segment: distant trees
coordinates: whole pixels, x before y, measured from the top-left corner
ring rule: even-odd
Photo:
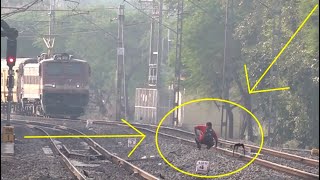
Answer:
[[[279,44],[275,50],[275,55],[279,52],[317,2],[316,0],[305,1],[297,0],[278,1],[274,0],[256,1],[248,0],[230,1],[229,22],[228,57],[226,63],[224,97],[242,104],[253,112],[265,125],[271,117],[273,124],[273,145],[280,145],[290,140],[298,140],[301,146],[319,146],[319,33],[319,8],[281,56],[273,68],[274,72],[271,76],[269,72],[256,89],[264,89],[277,87],[290,86],[291,90],[251,95],[248,95],[243,67],[245,63],[249,69],[251,85],[260,77],[273,60],[272,47],[274,34],[273,27],[273,21],[280,16],[282,20],[275,23],[280,35],[276,36]],[[197,1],[191,0],[185,2],[184,24],[183,28],[182,73],[186,79],[181,83],[190,95],[201,96],[222,97],[222,72],[224,53],[225,0],[207,0]],[[106,11],[103,6],[91,7],[92,11],[89,15],[85,15],[89,21],[80,16],[63,13],[57,13],[56,43],[55,52],[69,52],[88,61],[92,68],[91,88],[97,92],[105,92],[96,97],[105,99],[105,103],[109,103],[108,108],[114,100],[116,57],[116,40],[106,34],[106,32],[117,34],[117,23],[110,20],[116,17],[116,11]],[[126,79],[128,83],[130,103],[133,108],[135,87],[145,84],[147,72],[149,37],[149,23],[150,19],[137,11],[128,10],[125,14],[125,23],[137,25],[125,26]],[[37,23],[33,20],[45,21],[49,18],[45,15],[41,16],[34,11],[10,17],[7,23],[21,31],[17,49],[20,56],[34,56],[46,50],[41,35],[47,34],[47,23]],[[165,18],[165,22],[175,29],[176,13],[175,8],[177,0],[173,1],[165,1],[166,9],[165,15],[171,18]],[[254,140],[254,125],[248,116],[244,114],[247,121],[243,124],[242,135],[248,134],[251,140]],[[175,58],[173,56],[175,49],[171,48],[170,64],[172,69],[166,68],[163,79],[170,81]],[[271,95],[273,100],[273,108],[277,114],[271,115],[269,110],[270,106],[269,101]],[[272,8],[282,9],[280,14],[276,15]],[[229,116],[232,117],[232,107],[227,107]],[[1,57],[5,56],[4,49],[1,49]],[[4,44],[4,38],[0,42]],[[278,3],[275,7],[274,3]]]
[[[319,47],[317,38],[319,37],[319,21],[318,17],[319,9],[313,16],[295,38],[277,62],[276,66],[272,67],[277,73],[263,79],[264,83],[259,86],[259,89],[278,87],[291,86],[290,91],[272,92],[275,112],[274,127],[274,143],[281,144],[291,139],[295,139],[301,142],[301,145],[319,145],[319,137],[313,133],[319,130],[319,111],[314,109],[319,106],[318,101],[319,84],[317,80],[319,76],[319,55]],[[242,9],[250,11],[238,25],[236,35],[243,42],[242,51],[243,59],[252,59],[247,62],[251,72],[257,74],[252,74],[250,78],[257,79],[270,63],[273,59],[271,49],[273,32],[272,30],[273,26],[272,22],[275,15],[272,14],[273,10],[264,7],[257,2],[246,5],[246,1],[243,1]],[[278,15],[282,17],[281,23],[277,22],[276,27],[280,30],[279,35],[280,45],[276,50],[276,55],[282,48],[316,4],[316,1],[287,1],[279,2],[277,9],[282,13]],[[255,94],[257,105],[260,104],[261,114],[268,117],[268,105],[264,107],[268,94]],[[272,8],[274,2],[268,1],[264,4]],[[251,11],[246,8],[251,7]]]
[[[117,9],[106,11],[105,6],[93,7],[85,7],[90,10],[90,15],[72,15],[72,13],[56,12],[56,18],[55,33],[56,37],[55,41],[54,52],[66,52],[72,54],[77,57],[87,60],[90,64],[91,68],[91,89],[96,93],[96,97],[103,98],[95,103],[99,106],[106,106],[100,108],[113,107],[111,103],[114,103],[115,90],[116,56],[117,40],[108,34],[109,33],[117,37],[117,20],[111,20],[117,17]],[[124,38],[125,44],[126,78],[128,82],[128,91],[130,107],[134,106],[134,99],[135,87],[143,84],[147,79],[146,75],[147,73],[148,41],[145,40],[149,38],[149,24],[140,22],[149,22],[148,17],[133,11],[125,11],[125,17]],[[19,32],[18,45],[18,57],[33,57],[48,51],[42,39],[43,35],[48,34],[48,17],[45,13],[33,12],[27,12],[18,14],[7,19],[10,26],[17,28]],[[112,110],[105,112],[107,116],[111,117]],[[5,57],[5,49],[1,49],[1,56]],[[132,113],[128,116],[133,116],[133,110],[131,107],[128,112]],[[0,42],[5,46],[5,40],[3,37]],[[100,103],[103,99],[106,104]],[[107,92],[102,94],[97,92]]]
[[[292,87],[289,91],[273,92],[248,95],[243,69],[243,65],[247,64],[252,85],[262,74],[274,59],[272,52],[273,28],[273,19],[281,17],[281,23],[277,20],[275,26],[280,30],[278,38],[280,43],[275,49],[276,56],[315,5],[316,1],[290,1],[280,2],[274,6],[275,1],[268,0],[263,3],[258,1],[242,0],[240,1],[230,1],[229,27],[232,36],[229,40],[229,50],[226,66],[226,82],[225,93],[230,93],[228,97],[232,100],[239,102],[254,112],[265,125],[271,117],[273,126],[273,145],[280,145],[287,141],[294,139],[300,142],[301,146],[308,145],[319,146],[319,138],[316,134],[319,130],[319,54],[319,47],[318,43],[319,33],[319,20],[318,16],[319,10],[315,13],[281,56],[276,65],[272,67],[275,73],[271,77],[269,72],[256,89],[264,89],[288,86]],[[186,76],[183,85],[191,95],[197,93],[201,96],[221,97],[224,38],[225,1],[194,1],[186,1],[183,37],[183,71]],[[249,116],[243,127],[249,127],[247,131],[251,140],[254,140]],[[274,114],[270,115],[269,95],[272,95]],[[277,17],[272,8],[281,9],[281,13]],[[168,4],[173,10],[175,4],[168,0]],[[245,132],[243,128],[242,135]]]

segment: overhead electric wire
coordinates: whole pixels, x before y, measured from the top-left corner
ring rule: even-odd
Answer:
[[[70,9],[68,10],[62,10],[65,11],[69,11],[74,12],[74,15],[80,15],[88,22],[92,24],[97,28],[100,30],[98,31],[91,31],[87,33],[91,33],[96,32],[101,32],[101,31],[107,34],[115,39],[117,39],[117,37],[111,33],[106,31],[105,30],[105,29],[98,25],[88,18],[81,14],[82,10],[81,12],[69,6],[66,6]],[[16,9],[20,10],[27,11],[27,9],[23,8],[24,6],[22,7],[3,7],[5,8],[9,8]],[[136,23],[124,25],[125,27],[128,26],[132,26],[145,23],[147,22],[138,22]],[[22,37],[37,37],[37,35],[31,36],[33,35],[22,35]],[[109,7],[106,9],[117,9],[119,8],[113,7]],[[75,34],[82,33],[86,33],[84,32],[74,32]],[[35,11],[49,11],[47,10],[34,10]],[[66,33],[63,34],[56,34],[58,35],[62,35],[66,34]],[[67,33],[68,34],[74,34],[71,32],[69,33]],[[88,10],[87,12],[91,11],[92,10]],[[68,27],[71,28],[72,28],[72,26]],[[29,10],[29,11],[33,11],[33,10]],[[54,11],[58,11],[60,10],[56,10]],[[36,23],[39,24],[39,23],[40,22]],[[47,21],[42,21],[45,22]]]
[[[77,7],[78,9],[78,7],[80,3],[80,2],[75,1],[71,0],[63,0],[66,2],[70,2],[75,4],[77,5],[73,8],[72,9],[73,12]],[[68,5],[66,6],[70,8]]]
[[[114,39],[117,40],[118,38],[114,35],[111,33],[107,31],[105,31],[105,29],[101,27],[85,16],[78,11],[74,8],[71,8],[71,7],[67,5],[68,8],[71,9],[72,12],[75,12],[74,16],[75,15],[79,15],[85,20],[96,27],[97,28],[104,32],[106,34],[110,36]],[[69,1],[70,2],[69,0],[65,0],[65,1]]]
[[[209,10],[207,10],[193,1],[191,0],[186,0],[198,8],[205,12],[205,13],[210,14],[208,11]]]
[[[29,10],[24,10],[24,12],[40,12],[51,11],[48,9],[27,9]],[[71,10],[61,9],[57,9],[55,10],[51,10],[53,11],[68,12],[73,11]],[[16,9],[20,10],[24,8],[12,7],[2,7],[0,8],[9,9]],[[85,13],[90,13],[90,10],[80,10]]]
[[[106,29],[104,29],[95,23],[91,20],[87,18],[87,17],[82,14],[78,14],[80,13],[76,10],[72,10],[72,11],[78,13],[76,14],[82,16],[82,18],[86,20],[88,22],[95,26],[97,28],[101,30],[107,34],[108,35],[112,37],[116,40],[118,39],[116,36],[111,33],[107,31],[104,30]]]
[[[195,6],[197,6],[195,7],[201,10],[205,13],[209,15],[209,16],[213,16],[213,14],[209,12],[209,11],[198,4],[196,3],[192,0],[186,0],[189,2]],[[217,15],[216,14],[214,18],[218,19],[222,18],[220,17]]]
[[[131,3],[126,0],[123,1],[125,2],[137,10],[145,15],[151,19],[155,21],[159,24],[161,23],[156,19],[149,15],[145,12],[141,10]],[[173,29],[163,23],[161,25],[165,27],[175,33],[177,33],[176,30]]]
[[[2,14],[1,15],[1,19],[3,19],[11,16],[15,14],[23,12],[27,10],[31,7],[36,4],[40,1],[43,1],[41,0],[36,0],[32,2],[25,5],[18,9],[14,11]]]
[[[55,36],[69,36],[71,33],[71,35],[74,34],[83,34],[98,33],[102,31],[93,30],[91,31],[80,31],[70,32],[66,32],[58,34],[52,34]],[[34,35],[32,34],[20,34],[19,38],[24,38],[39,37],[46,36],[43,34]]]

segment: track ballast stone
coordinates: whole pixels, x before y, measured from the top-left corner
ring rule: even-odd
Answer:
[[[81,138],[62,138],[54,140],[56,144],[61,146],[64,145],[71,153],[75,153],[81,155],[81,157],[72,157],[74,158],[69,157],[69,159],[72,163],[78,170],[84,174],[83,170],[85,170],[88,178],[92,178],[96,180],[119,180],[117,179],[126,180],[137,180],[139,179],[132,174],[123,168],[113,163],[108,160],[101,160],[97,158],[93,157],[94,153],[89,150],[89,145],[85,141],[85,139]],[[67,131],[61,130],[55,130],[44,128],[50,135],[74,135]]]
[[[29,128],[19,126],[15,126],[15,133],[16,137],[15,146],[15,155],[12,157],[1,157],[1,180],[27,180],[32,179],[61,180],[71,180],[75,179],[69,171],[59,159],[53,155],[49,155],[45,154],[42,148],[50,146],[48,140],[38,139],[24,139],[23,136],[26,135],[39,135],[40,132],[32,130]]]
[[[206,150],[203,145],[203,150],[199,151],[195,146],[185,145],[178,140],[174,140],[170,138],[165,138],[159,135],[159,144],[164,156],[176,166],[183,170],[191,173],[195,173],[195,168],[197,160],[207,160],[214,164],[212,169],[209,173],[209,175],[217,175],[231,172],[245,165],[245,163],[239,159],[224,155],[212,150]],[[139,159],[146,158],[150,158],[150,156],[155,156],[159,157],[155,144],[154,134],[145,131],[147,137],[129,159],[134,159],[133,164],[134,164],[150,173],[159,177],[160,175],[168,179],[187,180],[195,179],[197,178],[185,175],[175,170],[168,165],[160,158],[153,160],[144,160],[136,161]],[[251,164],[250,166],[240,172],[230,176],[221,179],[296,179],[300,179],[273,170],[267,169],[258,165]],[[106,140],[97,139],[97,141],[113,152],[122,157],[125,158],[131,149],[127,147],[127,139],[104,139]],[[119,133],[124,134],[136,134],[135,132],[125,127],[92,125],[92,128],[99,134],[115,134]]]
[[[130,158],[127,159],[136,161],[132,163],[152,174],[156,176],[163,176],[167,179],[196,179],[196,178],[184,175],[178,172],[166,164],[159,156],[155,147],[154,136],[152,133],[147,133],[147,137]],[[286,174],[277,172],[277,171],[265,168],[258,165],[252,164],[243,171],[221,179],[294,179],[299,179],[299,178],[290,176]],[[136,134],[136,132],[126,127],[122,127],[110,125],[98,125],[92,124],[87,128],[85,123],[79,121],[79,123],[64,121],[54,122],[54,123],[63,125],[74,128],[89,134]],[[127,148],[127,138],[123,139],[93,139],[102,144],[104,148],[125,159],[132,148]],[[178,158],[182,157],[181,166],[177,164],[179,160],[171,163],[183,169],[189,167],[192,174],[195,170],[195,165],[197,160],[202,160],[199,156],[203,152],[199,153],[195,146],[190,146],[185,147],[186,151],[185,156],[188,158],[183,159],[184,155]],[[208,151],[208,155],[204,155],[210,157],[215,154],[218,154],[217,158],[222,157],[231,163],[235,161],[239,165],[235,166],[234,163],[231,168],[227,163],[218,163],[212,162],[219,165],[212,169],[209,175],[215,175],[219,172],[226,172],[220,169],[230,169],[234,170],[238,167],[245,165],[245,162],[234,158],[236,160],[231,160],[232,157],[217,153],[217,152]],[[169,160],[176,158],[174,154],[165,154],[174,151],[177,149],[179,143],[169,138],[164,138],[160,136],[159,140],[160,144],[160,147],[165,147],[165,149],[160,148],[164,153],[165,157]],[[157,158],[153,160],[144,160],[137,161],[136,160],[151,156],[156,156]],[[184,161],[189,158],[195,158],[193,165],[192,164]],[[220,166],[228,166],[228,167],[221,168]],[[160,141],[164,139],[164,143]],[[169,142],[173,143],[171,146]],[[202,151],[206,151],[204,148]],[[209,160],[207,157],[205,160]],[[309,171],[313,173],[313,170]]]

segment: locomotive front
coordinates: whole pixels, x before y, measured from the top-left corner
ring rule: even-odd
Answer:
[[[41,93],[42,108],[46,115],[53,116],[68,116],[72,118],[76,118],[84,114],[87,105],[89,100],[89,85],[90,67],[86,61],[77,59],[73,59],[70,55],[64,53],[62,54],[57,54],[51,59],[42,60],[40,63],[39,73],[40,71],[40,89]]]

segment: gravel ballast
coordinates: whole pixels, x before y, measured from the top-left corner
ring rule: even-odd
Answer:
[[[190,173],[195,173],[195,168],[197,160],[204,160],[209,161],[214,164],[212,169],[209,173],[209,175],[217,175],[231,172],[245,165],[244,162],[235,158],[218,153],[211,150],[206,150],[204,146],[200,151],[194,146],[186,145],[176,140],[165,138],[160,136],[159,140],[159,144],[163,154],[167,157],[168,160],[173,162],[174,165]],[[251,164],[251,165],[242,171],[233,175],[223,178],[224,179],[300,179],[273,170],[267,169],[258,165]],[[167,179],[196,179],[178,172],[169,166],[161,159],[150,160],[133,161],[134,164],[155,175],[160,176],[160,174]],[[149,158],[153,156],[159,157],[155,144],[154,134],[146,132],[147,137],[129,159],[134,159]],[[127,141],[122,139],[102,140],[97,138],[97,142],[116,153],[120,156],[125,158],[130,151],[130,148],[127,148]],[[110,126],[92,125],[92,127],[98,134],[111,133],[123,133],[134,134],[134,131],[124,127]]]
[[[159,141],[160,147],[166,158],[176,166],[191,173],[195,173],[195,165],[198,160],[206,160],[213,164],[212,169],[209,173],[209,175],[216,175],[231,172],[245,165],[245,162],[238,159],[215,152],[211,150],[206,150],[205,147],[200,151],[194,146],[184,144],[176,140],[160,136]],[[154,134],[148,132],[144,132],[147,136],[147,137],[129,159],[127,156],[132,148],[127,148],[127,138],[121,139],[92,139],[99,143],[106,149],[123,158],[129,161],[148,172],[158,177],[162,176],[166,179],[197,179],[178,172],[164,162],[159,155],[155,145]],[[221,179],[300,179],[295,177],[269,169],[263,167],[252,163],[250,166],[240,172]],[[136,132],[124,126],[104,125],[97,125],[93,124],[86,127],[85,123],[79,121],[79,123],[62,121],[58,122],[49,122],[54,123],[77,129],[85,133],[92,134],[136,134]],[[316,168],[311,168],[307,171],[315,174],[320,171]],[[286,165],[286,163],[292,167],[297,165],[291,163],[284,160],[282,164]],[[269,157],[260,156],[264,159]],[[191,137],[183,137],[189,139]],[[299,166],[303,168],[303,164]],[[299,169],[299,167],[293,167]]]
[[[39,131],[35,131],[29,128],[21,126],[15,126],[15,130],[14,130],[16,138],[15,145],[15,155],[12,157],[1,157],[1,179],[4,180],[42,179],[51,180],[71,180],[75,179],[73,176],[60,160],[54,155],[49,155],[45,154],[42,148],[49,148],[49,143],[47,140],[37,139],[24,139],[23,136],[26,135],[38,135],[41,133]]]

